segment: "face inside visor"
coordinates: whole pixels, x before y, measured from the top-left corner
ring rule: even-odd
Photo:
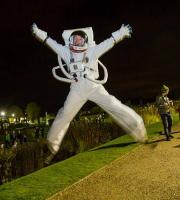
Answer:
[[[83,47],[85,44],[85,39],[79,35],[74,35],[73,37],[72,35],[71,41],[72,39],[71,44],[74,46]]]

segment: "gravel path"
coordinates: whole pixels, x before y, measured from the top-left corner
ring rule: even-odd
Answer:
[[[152,141],[150,141],[150,144],[140,146],[133,151],[126,155],[114,161],[110,164],[104,167],[83,179],[62,191],[51,198],[51,200],[180,200],[180,133],[174,133],[174,138],[170,141],[165,141],[164,136],[160,136]],[[180,130],[180,125],[175,127],[174,126],[174,130]]]

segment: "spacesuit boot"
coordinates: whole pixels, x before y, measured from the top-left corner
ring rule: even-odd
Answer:
[[[52,161],[55,155],[56,154],[54,154],[50,152],[47,152],[50,154],[47,154],[44,160],[44,162],[45,166],[51,165],[50,164]]]
[[[45,166],[51,165],[50,164],[55,156],[57,152],[55,152],[52,148],[52,146],[48,140],[47,143],[47,147],[48,149],[45,155],[44,162]]]

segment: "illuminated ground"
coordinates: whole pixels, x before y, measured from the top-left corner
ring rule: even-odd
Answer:
[[[171,199],[176,200],[180,200],[180,133],[174,133],[174,138],[170,141],[165,141],[163,135],[162,135],[150,142],[150,144],[138,147],[133,151],[126,155],[114,161],[110,164],[99,170],[75,184],[61,192],[52,197],[51,200],[111,200],[163,200],[169,200]],[[174,130],[180,130],[180,125],[179,125],[175,127],[174,126]]]

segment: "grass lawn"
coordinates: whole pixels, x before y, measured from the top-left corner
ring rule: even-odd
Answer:
[[[51,196],[57,192],[76,182],[96,170],[111,162],[119,157],[124,155],[140,145],[140,144],[134,142],[132,138],[127,135],[118,138],[105,144],[90,150],[86,152],[80,153],[68,159],[61,162],[57,163],[33,173],[10,182],[0,186],[0,200],[29,200],[27,199],[36,200],[45,199]],[[161,123],[154,123],[147,128],[149,139],[158,135],[158,131],[162,131],[162,127]]]

